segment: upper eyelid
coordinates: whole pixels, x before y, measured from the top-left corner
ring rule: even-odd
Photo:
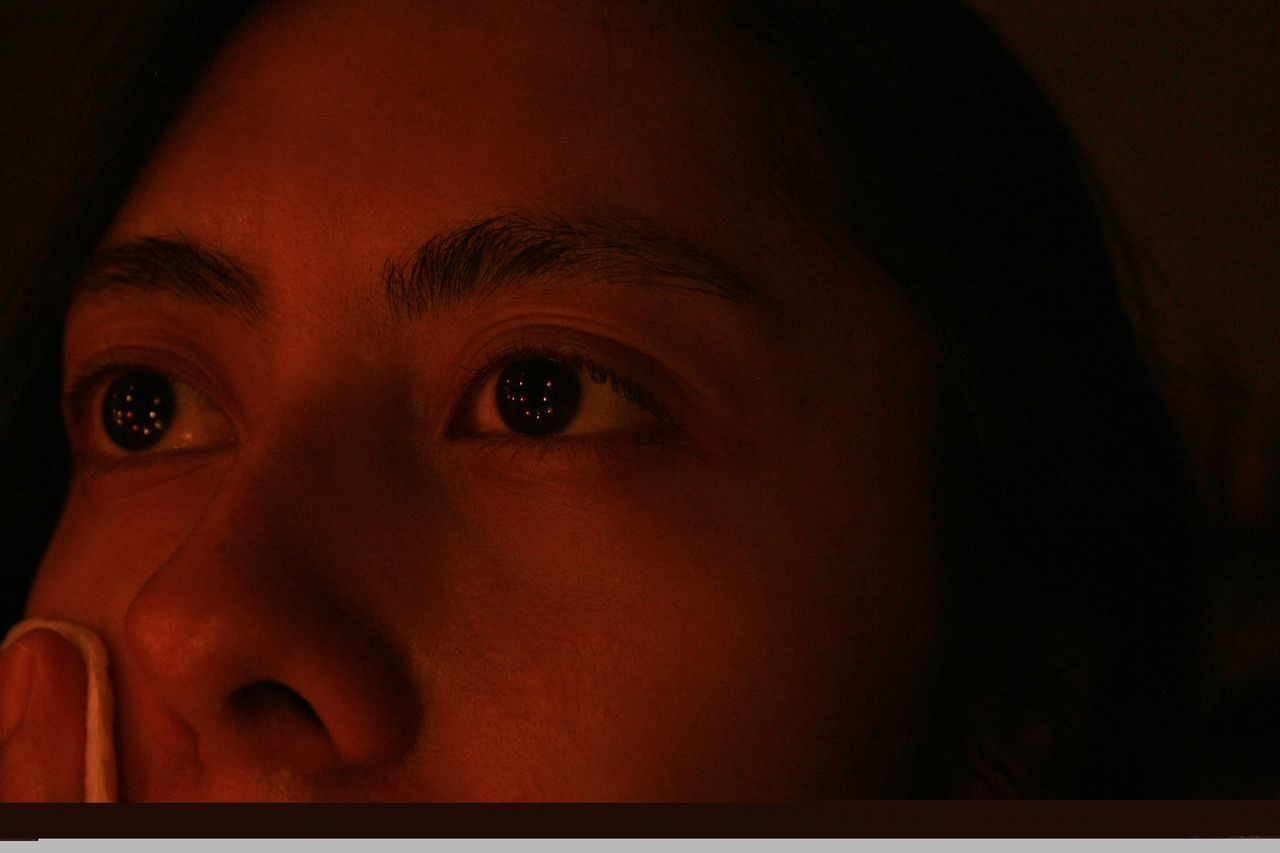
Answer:
[[[571,346],[522,342],[510,345],[494,354],[488,354],[483,366],[469,370],[472,375],[460,397],[463,407],[450,421],[450,433],[465,409],[483,389],[489,380],[503,367],[525,358],[551,358],[563,361],[581,370],[606,372],[612,390],[662,420],[669,420],[668,411],[659,398],[642,381],[632,378],[629,374],[605,361]],[[641,399],[634,399],[635,394],[642,395]],[[591,375],[592,381],[601,382]]]
[[[238,422],[235,411],[227,405],[220,389],[211,387],[203,371],[198,371],[188,366],[190,359],[178,358],[172,353],[149,349],[123,348],[116,350],[108,350],[78,365],[66,375],[61,403],[64,420],[68,430],[74,432],[84,428],[86,421],[92,419],[91,403],[110,378],[134,370],[163,374],[170,382],[187,387],[206,400],[233,424]]]

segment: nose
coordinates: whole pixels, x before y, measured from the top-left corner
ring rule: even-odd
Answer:
[[[177,551],[140,588],[125,614],[122,666],[135,669],[139,684],[160,710],[148,717],[155,741],[182,746],[197,760],[208,790],[237,791],[236,798],[277,798],[253,787],[286,777],[301,785],[324,778],[352,778],[393,764],[410,746],[417,727],[417,698],[402,643],[362,581],[378,558],[366,534],[369,518],[382,508],[371,494],[373,483],[362,486],[316,461],[319,455],[262,452],[260,459],[235,461],[203,515]]]

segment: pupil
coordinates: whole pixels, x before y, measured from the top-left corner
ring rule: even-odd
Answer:
[[[126,450],[142,450],[157,444],[168,430],[174,412],[174,395],[172,385],[166,377],[160,374],[133,370],[119,377],[109,386],[103,402],[102,417],[106,434],[114,444]]]
[[[576,369],[566,364],[547,358],[531,358],[514,362],[504,368],[499,376],[496,394],[499,413],[506,425],[515,432],[532,436],[552,435],[563,431],[576,415],[581,398],[581,385]]]

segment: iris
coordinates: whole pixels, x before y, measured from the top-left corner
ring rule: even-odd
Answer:
[[[130,371],[115,379],[108,388],[102,404],[102,420],[106,433],[110,440],[122,449],[133,451],[145,450],[155,445],[164,437],[172,421],[175,405],[174,388],[169,379],[161,374],[142,371]]]
[[[545,436],[560,433],[570,424],[578,410],[582,394],[582,387],[578,372],[573,366],[548,358],[525,358],[507,365],[499,375],[496,392],[498,411],[505,424],[515,432],[530,436]]]

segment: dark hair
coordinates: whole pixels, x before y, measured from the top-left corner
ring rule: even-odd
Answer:
[[[940,707],[964,709],[946,721],[924,784],[937,793],[965,789],[1008,794],[1105,797],[1174,796],[1183,790],[1193,561],[1189,524],[1192,512],[1180,445],[1146,370],[1124,309],[1121,284],[1103,228],[1106,206],[1070,136],[1027,75],[979,18],[957,1],[897,0],[890,2],[808,2],[725,4],[718,21],[753,48],[747,65],[767,69],[758,84],[796,87],[806,110],[786,109],[797,99],[777,96],[772,151],[779,178],[833,245],[871,257],[904,287],[945,352],[948,464],[940,486],[948,513],[943,532],[951,557],[951,632],[938,699]],[[828,162],[798,161],[788,139],[813,134]],[[957,769],[979,783],[967,789]]]
[[[761,135],[780,192],[840,250],[869,256],[903,286],[946,355],[946,467],[939,480],[947,513],[940,531],[950,559],[950,627],[936,695],[937,729],[922,736],[922,765],[899,793],[910,795],[1175,796],[1182,792],[1192,556],[1179,446],[1132,337],[1100,219],[1101,204],[1074,145],[1031,81],[981,21],[958,2],[914,0],[842,3],[790,2],[709,4],[708,15],[774,113]],[[68,98],[81,104],[90,141],[74,154],[86,163],[31,244],[53,249],[36,257],[9,247],[3,260],[14,267],[0,310],[0,430],[11,468],[0,486],[0,522],[9,560],[2,617],[13,622],[65,495],[67,456],[58,410],[59,341],[68,285],[106,227],[168,119],[242,8],[221,4],[157,15],[144,35],[123,26],[82,62],[114,73],[82,80]]]

